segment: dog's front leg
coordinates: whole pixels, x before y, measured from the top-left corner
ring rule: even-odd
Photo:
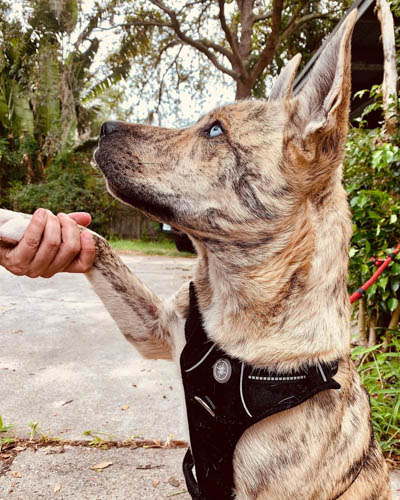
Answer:
[[[95,234],[96,256],[92,269],[86,274],[94,289],[128,341],[132,343],[143,356],[149,358],[173,359],[174,345],[173,331],[179,329],[180,319],[172,303],[165,304],[132,273],[104,239]]]
[[[141,282],[129,269],[101,236],[91,232],[94,238],[96,249],[96,257],[92,268],[86,275],[98,295],[126,338],[133,344],[143,356],[150,358],[157,358],[172,359],[175,345],[173,333],[183,331],[184,317],[178,312],[180,302],[182,302],[182,292],[173,299],[165,304]],[[15,246],[22,238],[31,216],[6,210],[0,209],[0,244],[6,245],[10,247]],[[184,301],[188,301],[188,293],[186,289]]]

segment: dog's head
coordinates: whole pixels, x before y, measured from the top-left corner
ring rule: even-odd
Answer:
[[[204,243],[231,241],[251,245],[270,237],[271,228],[280,226],[305,203],[321,204],[337,174],[343,155],[348,116],[350,89],[350,39],[356,16],[354,11],[343,24],[322,53],[302,91],[295,98],[291,92],[300,56],[293,58],[281,73],[272,90],[269,101],[241,101],[219,108],[204,116],[193,126],[183,129],[170,129],[118,122],[106,122],[102,127],[99,147],[95,153],[95,160],[104,174],[110,191],[114,196],[159,220],[174,225]]]

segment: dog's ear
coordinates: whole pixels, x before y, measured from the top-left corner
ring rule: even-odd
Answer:
[[[270,93],[269,100],[273,100],[288,99],[292,97],[293,85],[297,70],[301,60],[301,54],[296,54],[281,71],[278,78],[274,84]]]
[[[357,15],[357,10],[353,10],[348,16],[322,52],[302,90],[297,97],[292,115],[292,131],[302,145],[300,155],[308,158],[307,163],[313,166],[313,171],[308,174],[320,183],[327,180],[327,174],[332,174],[343,158],[345,141],[347,132],[351,82],[351,38]]]

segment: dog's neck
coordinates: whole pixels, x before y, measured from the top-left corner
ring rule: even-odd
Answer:
[[[339,184],[319,208],[310,202],[305,203],[291,223],[291,229],[277,234],[274,241],[251,249],[241,250],[233,246],[220,254],[205,249],[201,251],[195,282],[205,327],[209,337],[230,355],[255,365],[272,367],[284,371],[297,368],[305,363],[314,364],[317,360],[332,361],[348,353],[350,329],[350,305],[346,289],[348,254],[348,244],[351,228],[343,189]]]

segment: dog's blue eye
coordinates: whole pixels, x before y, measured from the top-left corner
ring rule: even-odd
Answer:
[[[223,133],[222,127],[218,124],[216,124],[212,126],[212,127],[209,131],[208,135],[211,137],[215,137]]]

